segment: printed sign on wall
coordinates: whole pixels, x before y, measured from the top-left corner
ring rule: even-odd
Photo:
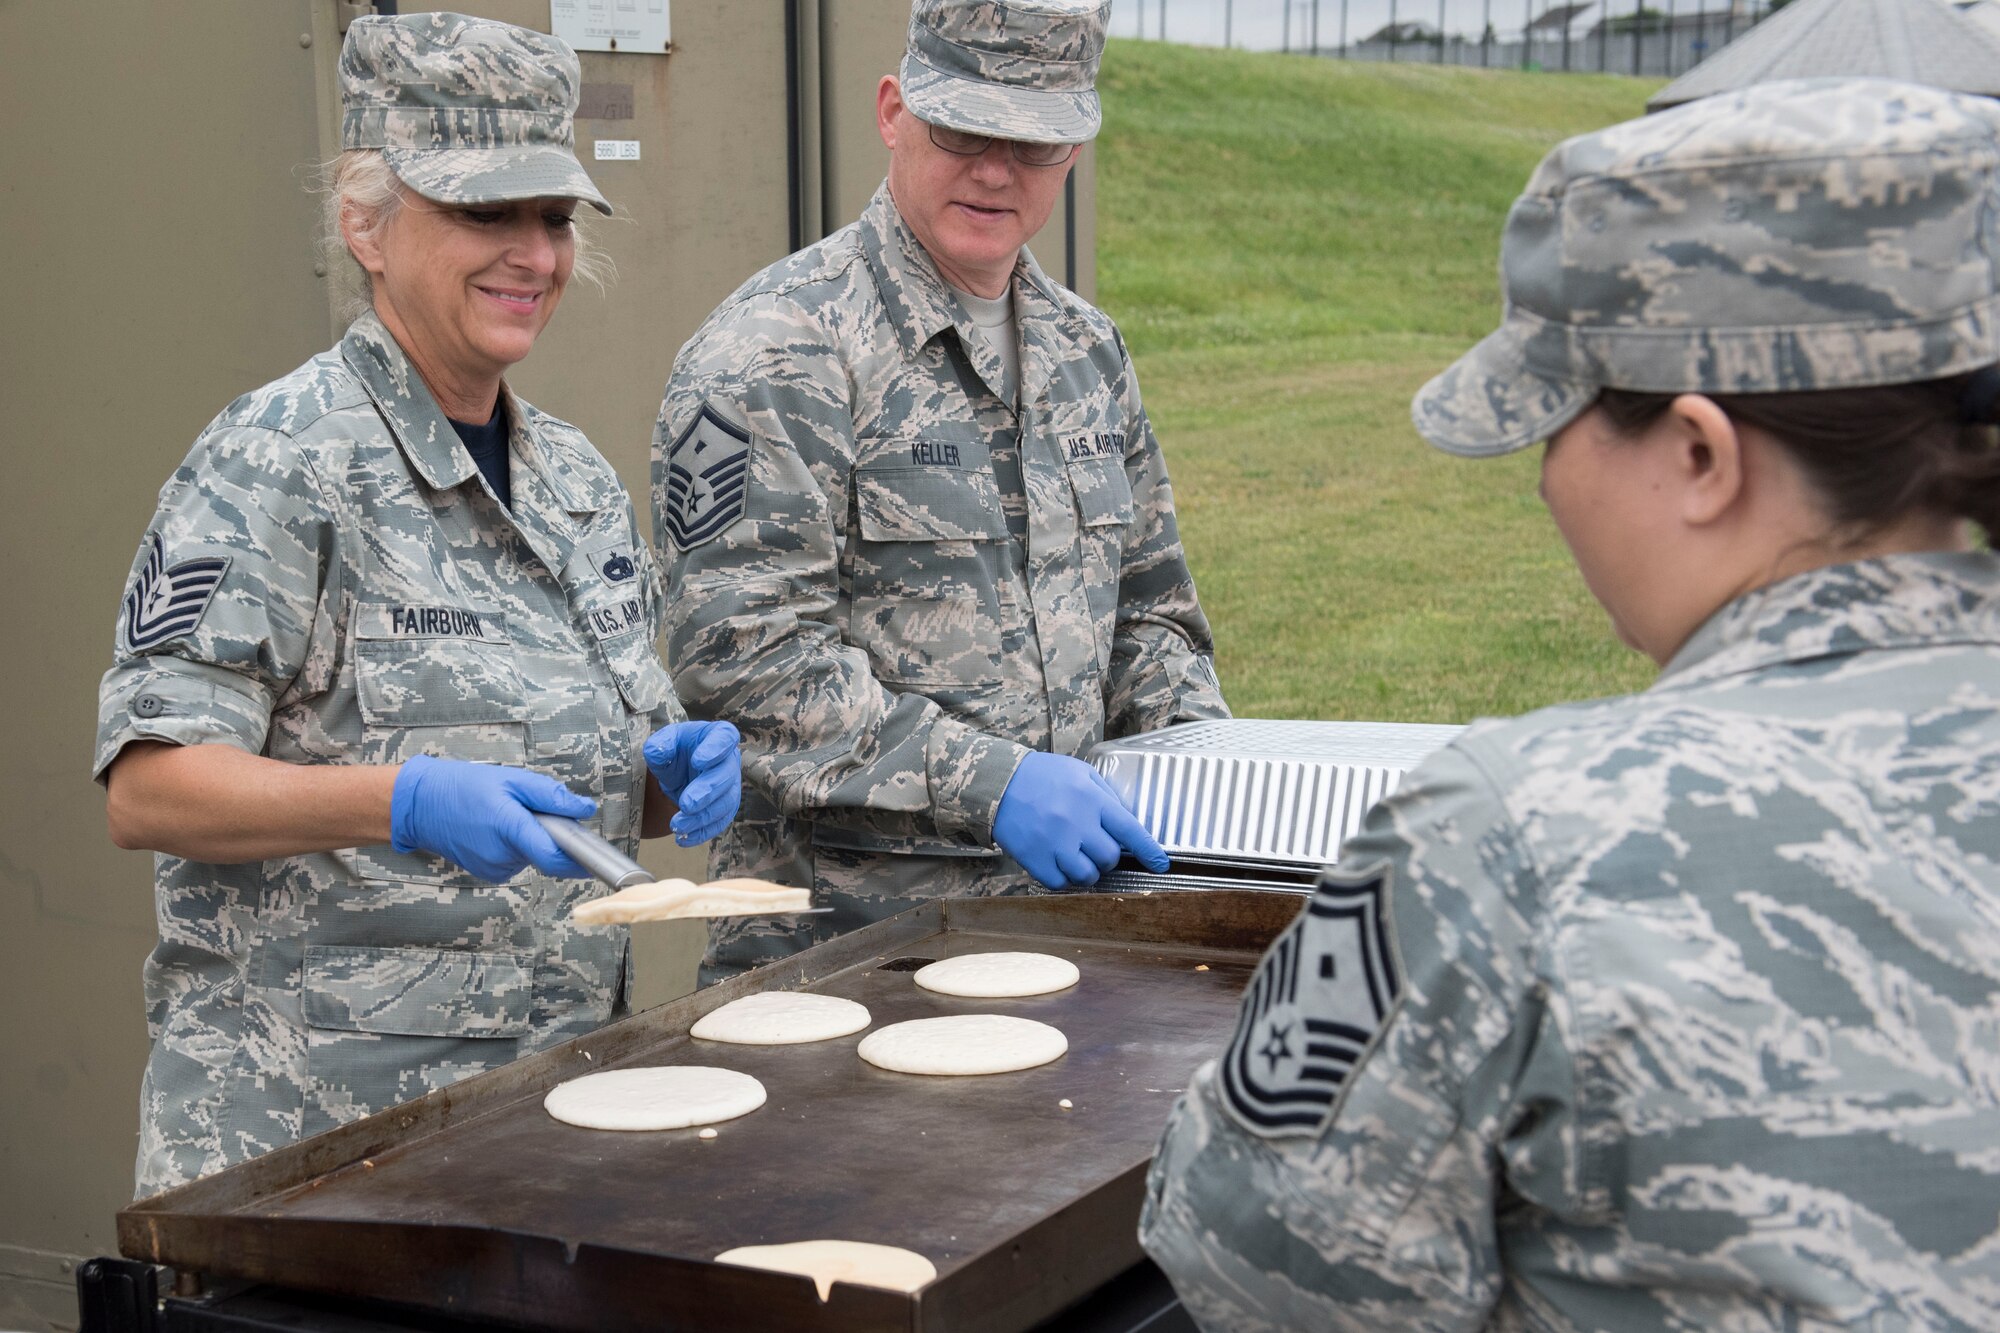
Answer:
[[[550,0],[551,31],[576,50],[665,53],[670,44],[669,0]]]

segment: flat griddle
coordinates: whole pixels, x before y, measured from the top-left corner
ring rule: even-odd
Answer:
[[[1292,893],[1223,892],[1065,895],[933,902],[512,1064],[133,1205],[117,1218],[124,1254],[213,1279],[249,1280],[539,1328],[735,1330],[1020,1330],[1059,1311],[1139,1261],[1135,1230],[1146,1168],[1171,1107],[1195,1068],[1223,1045],[1255,961],[1301,906]],[[698,1016],[746,993],[802,989],[854,999],[870,1007],[875,1026],[945,1013],[1004,1012],[1053,1023],[1070,1041],[1063,1059],[1029,1071],[970,1078],[930,1078],[878,1071],[854,1053],[862,1034],[804,1046],[758,1047],[694,1041],[685,1034]],[[767,1105],[702,1140],[695,1129],[630,1134],[577,1129],[549,1119],[540,1099],[556,1083],[597,1069],[656,1064],[713,1064],[756,1075],[768,1089]],[[837,1237],[903,1246],[931,1257],[940,1276],[914,1295],[837,1284],[823,1304],[808,1278],[715,1264],[712,1256],[732,1246]],[[1009,949],[1054,952],[1078,963],[1082,982],[1061,993],[1009,1001],[935,996],[912,983],[913,960]]]

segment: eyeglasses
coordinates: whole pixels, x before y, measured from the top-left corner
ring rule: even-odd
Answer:
[[[1034,167],[1053,167],[1067,162],[1077,151],[1078,145],[1070,144],[1007,140],[1014,158],[1024,165]],[[985,152],[996,140],[996,136],[973,134],[926,122],[931,142],[945,152],[961,156],[977,156]]]

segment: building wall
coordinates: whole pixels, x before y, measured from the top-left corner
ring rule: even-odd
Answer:
[[[101,790],[88,779],[97,693],[129,564],[160,487],[204,424],[235,396],[288,371],[333,342],[339,326],[315,249],[310,169],[337,149],[337,0],[205,0],[190,6],[131,0],[0,2],[0,49],[10,56],[0,88],[0,160],[11,284],[0,339],[12,503],[0,536],[10,650],[0,662],[11,709],[0,822],[0,1292],[0,1329],[40,1329],[74,1322],[70,1262],[114,1249],[113,1214],[130,1196],[139,1079],[146,1052],[139,968],[154,939],[150,855],[117,851],[106,838]],[[872,192],[887,162],[871,123],[875,79],[896,67],[907,9],[901,0],[672,0],[673,54],[583,53],[584,81],[631,86],[631,119],[579,122],[580,154],[620,213],[594,230],[620,274],[606,295],[575,286],[535,353],[509,380],[531,400],[581,425],[644,504],[651,423],[675,352],[715,303],[758,268],[849,219]],[[690,988],[700,929],[652,926],[635,937],[637,1001],[659,1003]],[[786,76],[786,7],[796,5],[802,204],[794,217]],[[548,0],[461,0],[452,7],[547,29]],[[1089,294],[1092,184],[1086,160],[1077,188],[1078,285]],[[656,873],[700,874],[700,858],[652,843],[645,857]],[[591,161],[597,138],[640,139],[640,162]],[[1053,274],[1066,272],[1061,215],[1035,245]]]

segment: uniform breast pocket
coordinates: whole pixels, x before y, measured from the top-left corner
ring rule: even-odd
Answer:
[[[1008,534],[996,484],[988,471],[903,465],[857,468],[854,484],[858,533],[853,578],[849,636],[868,651],[878,677],[886,683],[945,690],[986,688],[1000,681],[1001,613],[998,582]]]
[[[394,764],[420,754],[482,762],[519,764],[525,761],[527,715],[521,678],[502,618],[496,613],[423,608],[361,608],[357,610],[353,647],[357,703],[364,729],[362,763]]]

